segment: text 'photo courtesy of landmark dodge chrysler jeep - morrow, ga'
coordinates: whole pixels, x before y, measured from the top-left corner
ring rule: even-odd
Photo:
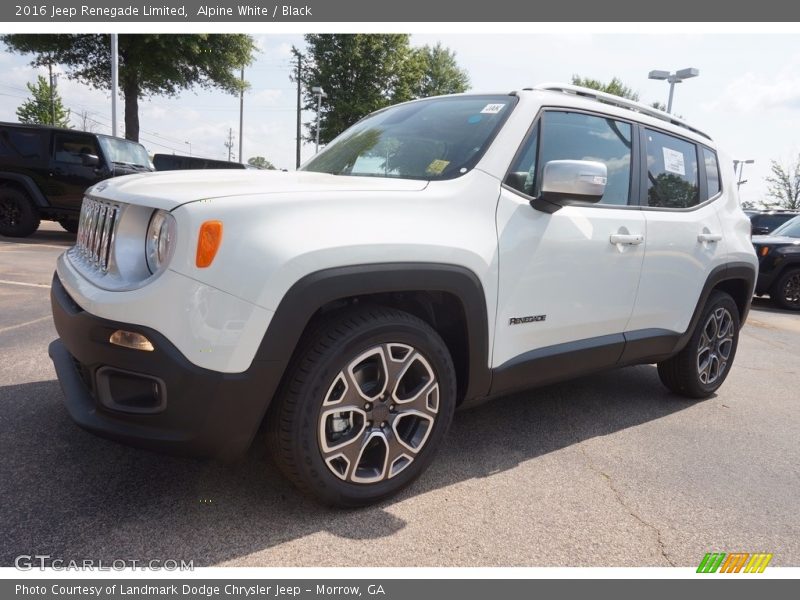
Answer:
[[[566,85],[547,85],[505,94],[468,94],[418,100],[381,110],[356,123],[296,172],[206,171],[141,174],[103,181],[86,191],[76,245],[59,258],[51,294],[58,339],[49,348],[73,420],[92,432],[138,446],[208,456],[231,456],[246,450],[263,422],[275,462],[298,487],[330,505],[364,505],[396,493],[424,471],[443,442],[456,408],[523,389],[619,366],[656,363],[661,380],[674,394],[701,399],[716,391],[730,371],[754,289],[758,263],[750,239],[750,222],[739,207],[731,160],[720,153],[710,136],[663,112],[602,93]]]

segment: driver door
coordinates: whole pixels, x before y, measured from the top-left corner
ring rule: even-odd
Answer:
[[[52,190],[49,195],[54,206],[58,208],[66,208],[79,209],[81,205],[84,191],[100,179],[102,156],[95,137],[79,133],[63,132],[58,132],[53,134],[53,140],[49,174],[49,178]],[[87,154],[100,158],[101,164],[93,165],[84,165],[84,158]]]

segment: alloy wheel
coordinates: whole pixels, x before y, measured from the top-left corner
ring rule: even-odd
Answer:
[[[800,308],[800,272],[796,272],[787,278],[781,290],[781,295],[784,303],[794,308]]]
[[[384,343],[370,348],[354,358],[336,375],[327,391],[320,410],[318,433],[319,448],[326,465],[335,476],[344,481],[359,484],[372,484],[391,479],[399,474],[413,462],[425,445],[437,417],[439,405],[439,386],[436,375],[430,363],[421,352],[409,345],[398,343]]]
[[[734,320],[728,309],[721,307],[713,311],[708,317],[703,327],[697,351],[697,370],[701,383],[708,385],[715,383],[726,371],[733,348],[735,331]]]

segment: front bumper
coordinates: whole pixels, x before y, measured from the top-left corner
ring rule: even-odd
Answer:
[[[218,372],[201,368],[191,363],[161,334],[149,328],[101,319],[83,310],[69,295],[55,273],[51,289],[51,300],[54,322],[60,338],[51,343],[49,349],[70,415],[78,425],[99,435],[137,446],[189,455],[227,457],[243,453],[254,438],[282,374],[283,364],[275,361],[255,361],[246,372],[234,374]],[[109,343],[110,334],[119,329],[141,334],[152,342],[154,350],[150,352],[120,347]]]

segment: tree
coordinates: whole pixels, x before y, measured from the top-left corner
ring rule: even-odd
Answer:
[[[327,96],[322,103],[320,113],[320,143],[327,143],[351,125],[373,111],[398,103],[434,93],[463,91],[468,84],[468,78],[455,62],[454,54],[440,45],[415,49],[410,46],[408,34],[310,34],[305,36],[307,50],[303,58],[300,79],[304,89],[304,109],[316,112],[317,100],[311,91],[312,87],[322,87]],[[307,140],[314,140],[316,133],[316,118],[306,124]]]
[[[766,204],[786,209],[796,210],[800,209],[800,156],[795,162],[785,166],[774,160],[772,160],[770,165],[771,175],[765,178],[768,188],[767,195],[776,201]]]
[[[416,51],[423,62],[422,66],[423,70],[415,92],[416,97],[425,97],[463,92],[469,89],[470,81],[468,73],[457,64],[454,52],[438,43],[434,46],[424,46]]]
[[[240,81],[239,70],[252,61],[255,44],[251,36],[243,34],[119,34],[119,83],[125,102],[125,134],[128,139],[138,141],[139,135],[138,103],[140,99],[153,95],[175,96],[181,91],[197,85],[204,88],[218,88],[229,93],[238,94],[244,84]],[[111,61],[110,38],[104,34],[11,34],[0,37],[10,51],[25,54],[35,54],[32,65],[61,64],[68,68],[68,76],[96,88],[111,89]]]
[[[255,167],[260,169],[271,170],[276,170],[276,167],[268,160],[262,156],[255,156],[251,157],[247,160],[247,164]]]
[[[70,110],[65,108],[60,97],[55,89],[51,90],[51,86],[44,76],[39,75],[36,83],[27,83],[26,85],[32,96],[21,104],[16,111],[20,123],[52,125],[65,128],[69,127]]]
[[[598,80],[587,78],[583,78],[577,75],[572,75],[572,84],[593,89],[618,96],[635,101],[639,101],[639,93],[624,85],[622,81],[617,77],[613,77],[610,82],[604,83]]]

